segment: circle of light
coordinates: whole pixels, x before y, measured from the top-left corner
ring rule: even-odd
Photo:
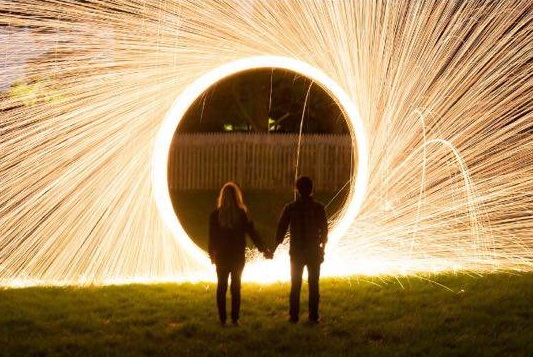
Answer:
[[[292,71],[304,75],[328,90],[344,111],[348,119],[352,140],[355,136],[358,157],[355,184],[350,186],[351,190],[348,196],[348,202],[344,207],[329,236],[330,245],[335,244],[351,225],[362,205],[366,192],[368,180],[368,155],[366,133],[362,119],[356,107],[348,95],[334,80],[318,69],[302,61],[292,58],[277,56],[257,56],[237,60],[227,63],[212,70],[201,76],[184,90],[177,98],[168,112],[160,128],[155,140],[152,161],[152,181],[154,197],[158,208],[162,217],[180,246],[202,263],[209,264],[206,252],[194,244],[181,225],[174,211],[170,196],[167,173],[169,153],[174,134],[182,118],[196,99],[211,86],[223,79],[234,74],[247,70],[263,68],[278,68]]]

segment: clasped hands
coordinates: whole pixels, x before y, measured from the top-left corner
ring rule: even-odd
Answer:
[[[269,249],[271,248],[267,248],[263,251],[263,255],[265,259],[269,259],[269,260],[273,259],[274,254],[274,250]]]

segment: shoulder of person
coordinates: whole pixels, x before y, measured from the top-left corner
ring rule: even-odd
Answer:
[[[289,211],[293,209],[295,205],[299,204],[298,203],[298,200],[295,200],[290,202],[286,204],[285,203],[284,210],[288,210]]]
[[[241,217],[242,217],[247,220],[251,220],[251,216],[248,210],[242,209],[244,208],[239,208],[240,213]]]
[[[316,209],[320,209],[324,210],[325,209],[325,205],[322,202],[314,200],[313,203],[314,201],[314,207],[315,205]]]
[[[216,218],[218,218],[218,208],[215,209],[211,212],[210,217],[211,219]]]
[[[315,200],[314,199],[314,203],[316,206],[325,207],[325,206],[322,202]]]

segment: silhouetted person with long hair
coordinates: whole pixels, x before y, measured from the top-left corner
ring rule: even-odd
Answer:
[[[296,181],[297,197],[294,201],[287,204],[284,209],[279,221],[276,236],[276,247],[283,242],[287,231],[290,225],[290,247],[289,251],[291,268],[291,281],[289,321],[295,323],[299,321],[300,298],[303,270],[307,265],[309,294],[309,321],[319,323],[318,309],[319,305],[319,288],[320,266],[324,259],[324,251],[328,236],[328,230],[327,219],[324,206],[320,203],[313,200],[312,194],[313,190],[312,180],[306,176],[302,176]]]
[[[218,280],[216,298],[220,322],[224,326],[227,320],[226,305],[226,295],[229,277],[231,276],[230,290],[231,294],[231,319],[233,324],[238,325],[241,297],[240,293],[241,287],[241,277],[245,262],[246,233],[250,236],[253,242],[269,259],[272,255],[259,238],[247,209],[244,203],[241,191],[235,183],[229,181],[222,188],[218,197],[216,209],[211,213],[209,221],[209,233],[208,252],[212,262],[216,265],[216,271]]]

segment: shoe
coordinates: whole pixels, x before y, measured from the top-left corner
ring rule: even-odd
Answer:
[[[220,320],[219,322],[221,326],[224,326],[222,327],[226,326],[226,320]]]
[[[298,323],[299,319],[294,317],[290,317],[288,321],[290,323],[294,324]]]
[[[308,319],[311,324],[318,324],[320,323],[320,319],[318,317],[316,318],[313,317],[312,319],[311,317]]]
[[[235,326],[239,326],[240,324],[238,320],[232,320],[232,325]]]

